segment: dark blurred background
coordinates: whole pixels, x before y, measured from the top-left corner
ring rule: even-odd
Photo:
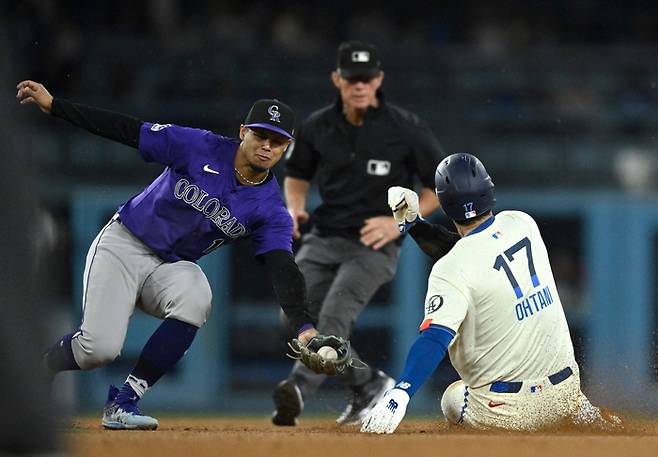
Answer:
[[[335,99],[330,77],[338,44],[345,39],[362,39],[379,45],[386,75],[383,88],[389,100],[417,113],[428,122],[447,153],[472,152],[482,159],[500,190],[499,206],[527,210],[537,218],[547,241],[560,293],[570,321],[585,385],[604,399],[612,389],[621,406],[656,411],[655,400],[627,400],[633,394],[656,385],[656,352],[655,271],[658,210],[656,203],[658,96],[658,3],[646,1],[608,2],[592,1],[420,2],[412,0],[385,6],[375,2],[335,1],[222,2],[169,0],[97,2],[29,0],[18,2],[1,1],[2,14],[10,18],[12,74],[41,82],[56,96],[131,114],[144,120],[202,127],[233,137],[253,100],[276,96],[295,108],[299,120]],[[89,242],[118,205],[160,173],[158,166],[145,164],[133,150],[92,136],[13,102],[14,86],[1,88],[0,115],[12,117],[21,127],[21,149],[38,175],[35,191],[41,204],[44,246],[50,254],[45,260],[50,278],[38,292],[53,314],[52,334],[78,324],[82,266]],[[186,361],[161,390],[182,397],[179,405],[159,399],[156,388],[144,399],[163,409],[269,412],[269,391],[287,371],[285,340],[272,290],[263,270],[252,260],[248,242],[212,255],[205,266],[215,293],[213,317]],[[395,281],[381,291],[358,324],[354,337],[366,359],[397,375],[419,320],[422,302],[407,302],[401,290],[412,286],[423,300],[429,263],[408,243]],[[61,385],[77,412],[100,407],[108,378],[119,383],[150,332],[150,319],[137,315],[123,356],[104,371],[65,378]],[[455,375],[446,365],[423,395],[435,397]],[[330,400],[339,397],[330,384],[324,395]],[[621,370],[614,383],[602,378]],[[417,407],[432,414],[436,404]],[[343,405],[333,406],[316,406],[321,413]],[[281,183],[284,169],[275,169]]]

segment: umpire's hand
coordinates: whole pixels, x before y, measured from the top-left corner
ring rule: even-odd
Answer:
[[[21,81],[17,86],[17,93],[16,97],[20,102],[21,104],[34,103],[45,113],[50,114],[52,106],[53,97],[42,84],[29,80]]]
[[[302,209],[297,209],[289,208],[288,210],[293,222],[293,238],[298,240],[301,236],[300,226],[308,221],[310,217],[309,213]]]
[[[385,216],[380,216],[367,219],[360,231],[360,241],[365,245],[375,250],[379,250],[388,243],[400,237],[398,225],[393,217]]]

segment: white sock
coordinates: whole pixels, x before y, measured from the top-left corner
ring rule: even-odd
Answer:
[[[139,397],[141,399],[149,387],[147,381],[137,378],[133,375],[129,375],[126,380],[126,381]]]

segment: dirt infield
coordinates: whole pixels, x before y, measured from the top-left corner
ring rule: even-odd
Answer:
[[[466,432],[460,429],[448,428],[446,424],[432,421],[410,420],[404,422],[394,435],[376,436],[360,434],[357,428],[338,428],[331,419],[305,419],[300,426],[292,428],[273,427],[267,418],[250,419],[236,418],[163,418],[157,431],[148,432],[103,430],[98,419],[78,419],[64,434],[67,447],[76,456],[168,457],[173,456],[197,457],[214,456],[249,456],[291,457],[297,455],[319,456],[362,457],[370,456],[383,457],[441,456],[450,455],[505,457],[517,456],[589,456],[604,457],[635,456],[658,456],[658,421],[625,420],[625,429],[609,434],[588,430],[564,429],[548,433]]]

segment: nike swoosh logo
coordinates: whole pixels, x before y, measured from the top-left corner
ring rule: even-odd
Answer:
[[[493,408],[507,404],[504,402],[497,402],[489,401],[488,406],[491,408]]]
[[[214,174],[219,174],[219,171],[214,170],[210,168],[209,164],[205,164],[207,165],[204,165],[203,170],[206,172]]]

